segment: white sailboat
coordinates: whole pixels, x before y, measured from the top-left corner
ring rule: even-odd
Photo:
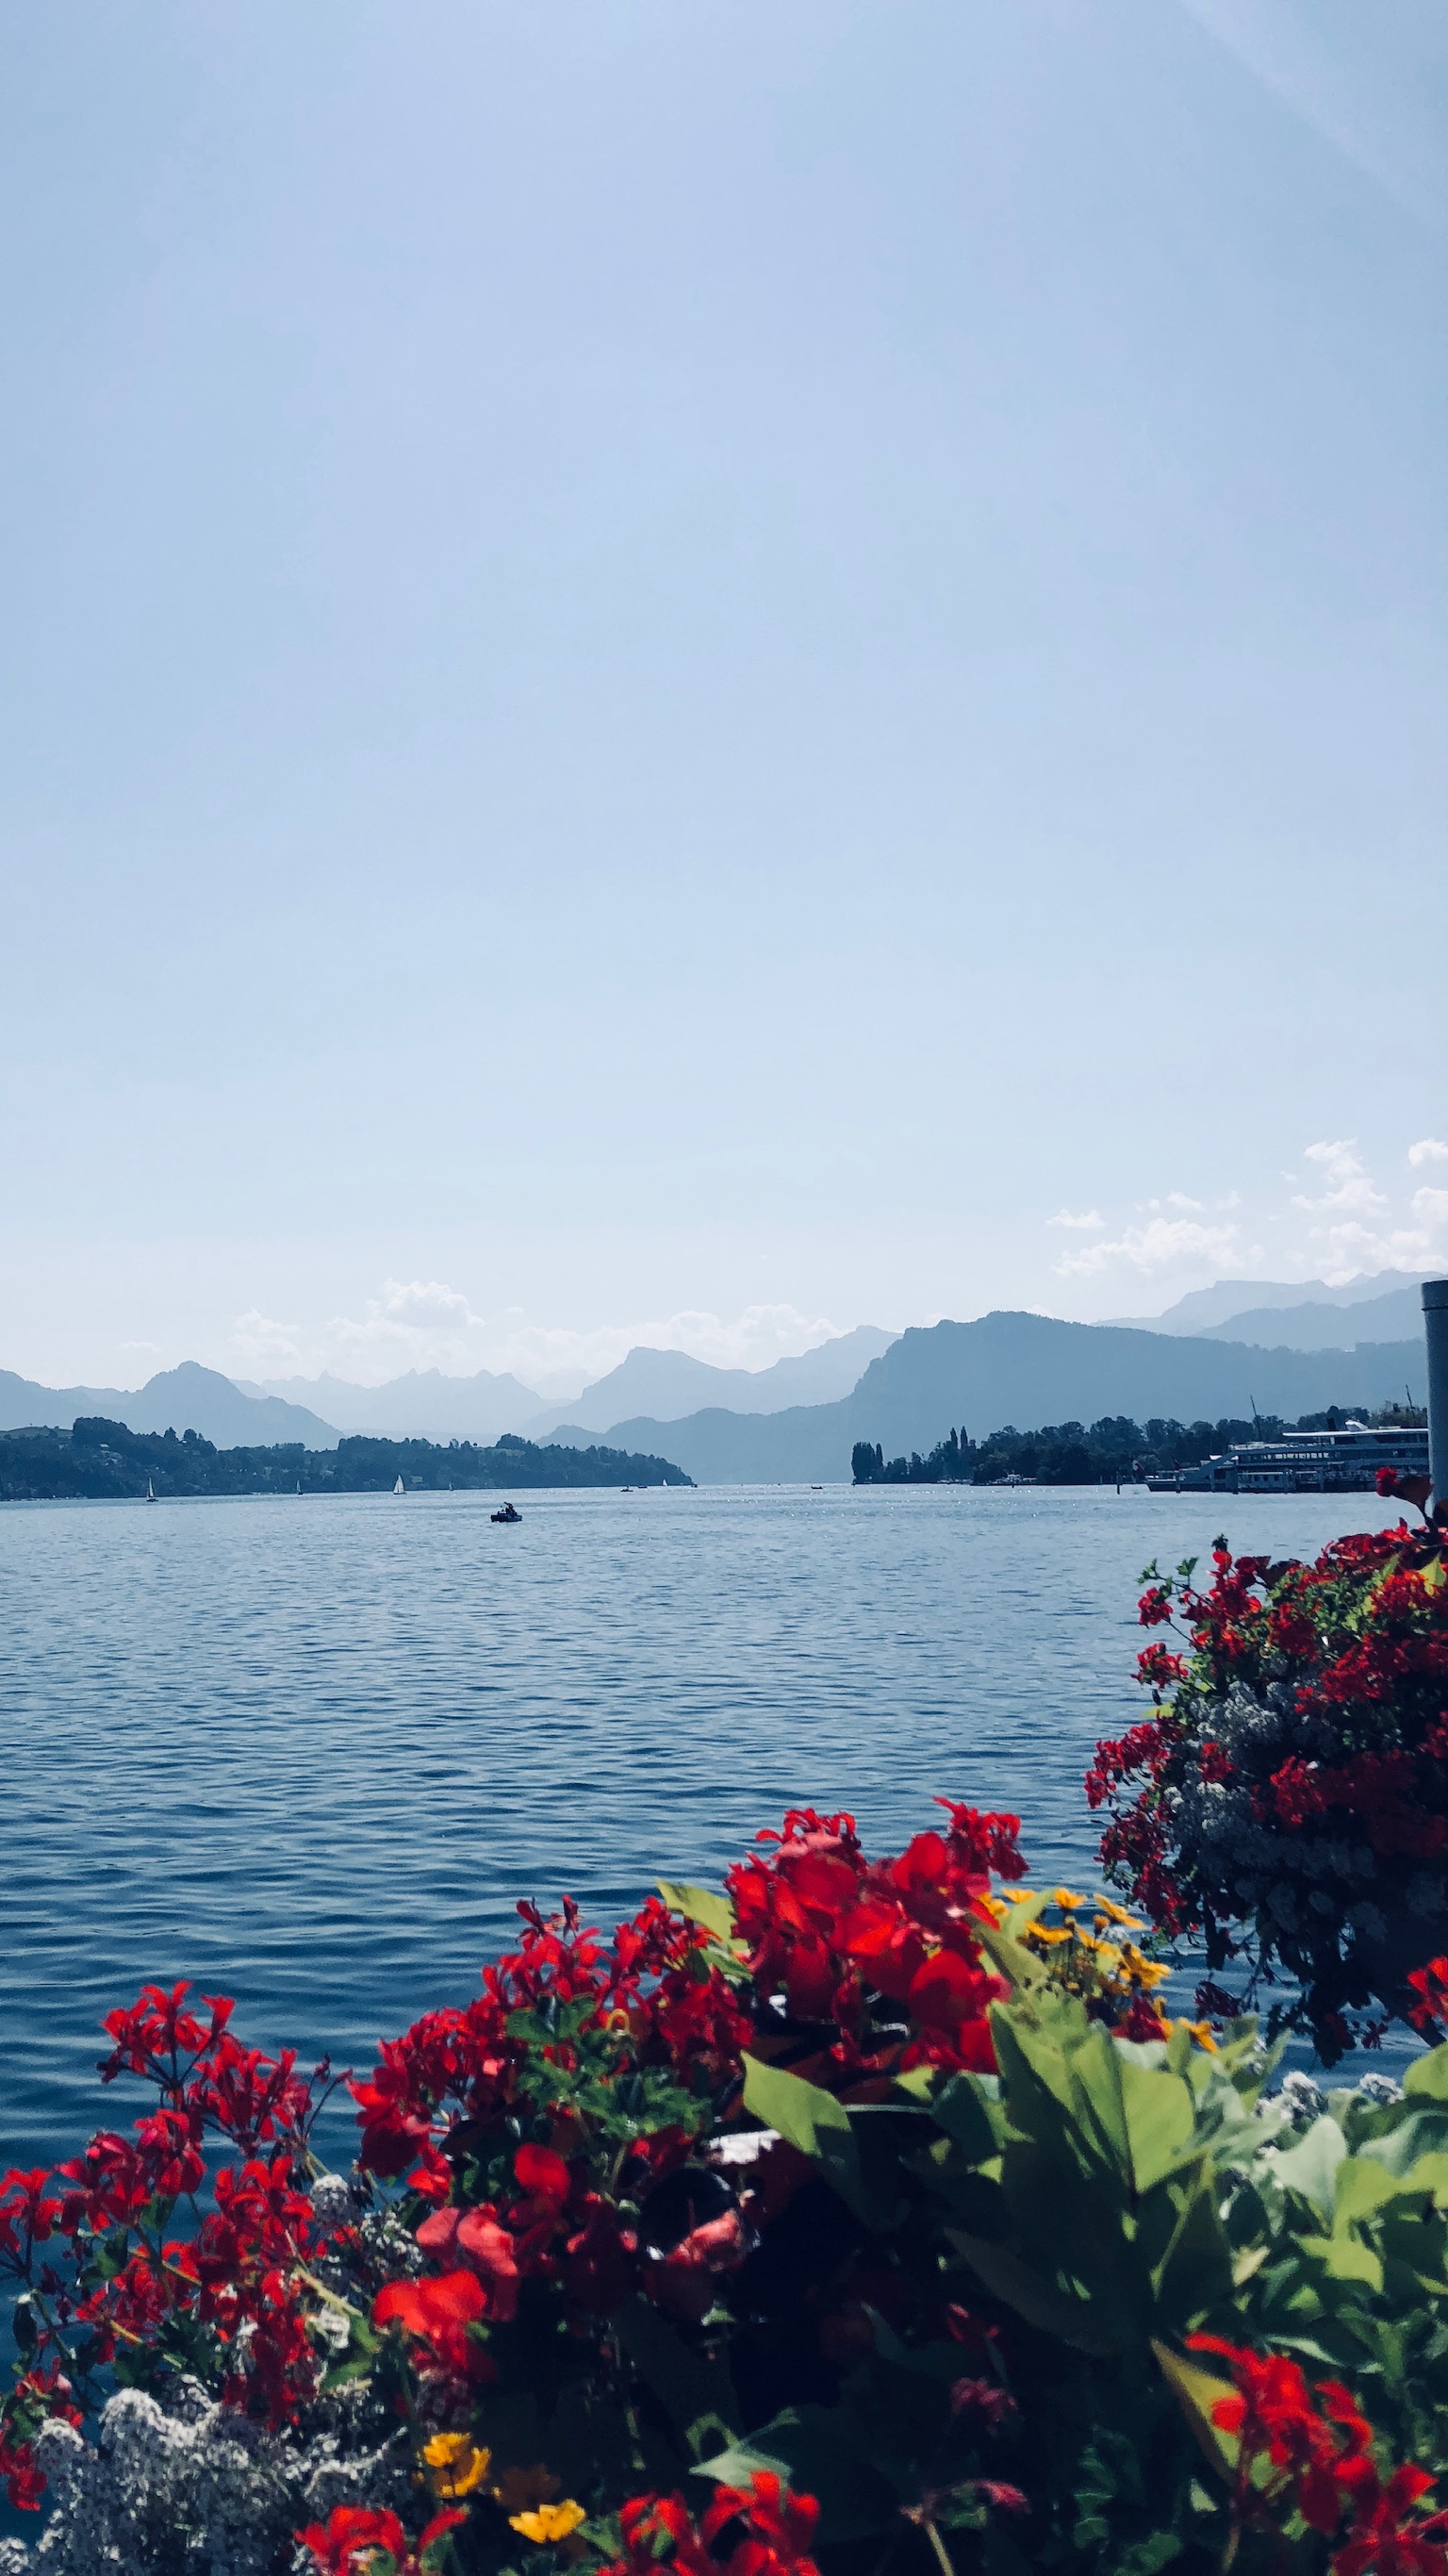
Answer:
[[[404,1495],[405,1489],[403,1479],[399,1473],[393,1488],[393,1492],[394,1496],[400,1496]]]
[[[152,1479],[148,1476],[147,1492],[145,1498],[146,1503],[155,1503],[157,1499],[154,1492],[153,1483]]]

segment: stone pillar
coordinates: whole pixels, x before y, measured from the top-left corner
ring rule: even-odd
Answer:
[[[1435,1507],[1448,1507],[1448,1279],[1424,1281],[1421,1289],[1427,1350],[1427,1401],[1431,1472]]]

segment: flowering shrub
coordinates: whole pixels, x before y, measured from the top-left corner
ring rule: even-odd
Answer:
[[[1026,1889],[1016,1820],[945,1801],[942,1827],[873,1862],[848,1816],[796,1811],[728,1874],[725,1893],[669,1885],[605,1941],[567,1904],[553,1917],[524,1906],[522,1937],[463,2010],[426,2014],[352,2084],[362,2152],[349,2177],[321,2169],[313,2142],[331,2077],[243,2047],[226,2001],[152,1988],[110,2020],[104,2079],[142,2082],[150,2107],[64,2165],[0,2181],[0,2257],[17,2280],[20,2365],[2,2420],[12,2502],[54,2501],[37,2554],[0,2542],[0,2574],[209,2570],[249,2576],[650,2576],[952,2576],[1046,2565],[1107,2576],[1276,2566],[1448,2576],[1430,2500],[1448,2415],[1448,2048],[1426,2050],[1401,2092],[1262,2098],[1270,2061],[1247,2024],[1218,2033],[1165,2018],[1141,1922],[1113,1899]],[[1448,1998],[1448,1959],[1423,1983],[1423,2015]]]
[[[1312,1565],[1233,1556],[1219,1540],[1204,1589],[1190,1560],[1169,1577],[1149,1568],[1138,1617],[1158,1634],[1139,1657],[1140,1680],[1153,1691],[1153,1715],[1118,1740],[1101,1743],[1086,1785],[1089,1801],[1106,1814],[1102,1859],[1163,1933],[1202,1938],[1211,1969],[1240,1959],[1254,1980],[1287,1979],[1294,1993],[1277,2015],[1309,2030],[1328,2063],[1360,2039],[1372,2045],[1392,2015],[1411,2016],[1410,1973],[1443,1946],[1448,1923],[1448,1580],[1443,1529],[1398,1527],[1336,1540]]]

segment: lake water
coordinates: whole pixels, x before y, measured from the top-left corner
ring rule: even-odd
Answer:
[[[99,2016],[151,1978],[235,1994],[244,2037],[359,2066],[424,2007],[467,2000],[482,1960],[512,1937],[516,1899],[572,1893],[604,1924],[635,1906],[659,1875],[718,1881],[729,1860],[791,1803],[852,1809],[872,1849],[892,1849],[929,1820],[937,1791],[1019,1811],[1036,1875],[1091,1879],[1095,1832],[1079,1786],[1095,1739],[1141,1713],[1134,1686],[1136,1576],[1147,1559],[1204,1552],[1224,1519],[1236,1548],[1299,1554],[1388,1515],[1371,1497],[1151,1497],[1142,1492],[828,1487],[523,1495],[521,1527],[494,1528],[489,1495],[0,1507],[0,1756],[4,1786],[4,1863],[0,1878],[0,2162],[71,2154],[93,2127],[130,2114],[95,2082]]]

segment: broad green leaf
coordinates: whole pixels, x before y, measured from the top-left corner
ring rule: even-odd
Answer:
[[[1230,2484],[1235,2476],[1239,2446],[1235,2436],[1223,2431],[1213,2420],[1213,2408],[1236,2393],[1231,2383],[1211,2374],[1154,2339],[1151,2348],[1166,2381],[1173,2391],[1188,2425],[1212,2468]]]
[[[1431,2192],[1437,2210],[1448,2210],[1448,2153],[1431,2152],[1421,2156],[1411,2168],[1405,2179],[1405,2190],[1412,2192]]]
[[[1402,2117],[1382,2134],[1365,2139],[1355,2152],[1360,2159],[1372,2162],[1403,2179],[1426,2157],[1448,2151],[1448,2109],[1430,2101],[1418,2107],[1402,2106]]]
[[[1004,2125],[997,2106],[992,2104],[972,2077],[964,2073],[953,2075],[930,2104],[933,2120],[973,2164],[988,2163],[999,2151]]]
[[[775,2471],[798,2491],[816,2495],[821,2507],[819,2538],[825,2545],[871,2537],[897,2528],[901,2498],[887,2476],[870,2461],[857,2437],[853,2438],[844,2410],[810,2406],[786,2410],[749,2437],[698,2463],[690,2474],[728,2485],[748,2487],[756,2470]]]
[[[736,2435],[739,2425],[739,2409],[730,2371],[721,2352],[712,2359],[689,2347],[655,2307],[634,2295],[616,2313],[613,2323],[623,2345],[695,2457]]]
[[[945,2232],[985,2285],[1041,2330],[1087,2354],[1102,2355],[1127,2350],[1134,2338],[1126,2320],[1113,2327],[1104,2315],[1104,2303],[1072,2299],[1045,2280],[1008,2249],[947,2226]]]
[[[744,2108],[819,2165],[845,2202],[868,2227],[888,2223],[888,2217],[872,2201],[862,2174],[858,2147],[845,2106],[832,2095],[781,2068],[759,2061],[745,2052],[742,2058],[745,2071]]]
[[[1362,2156],[1347,2155],[1338,2166],[1335,2179],[1334,2232],[1339,2231],[1357,2221],[1367,2218],[1402,2191],[1406,2186],[1379,2161]]]
[[[1114,2050],[1134,2186],[1143,2195],[1190,2158],[1193,2151],[1194,2103],[1190,2088],[1179,2074],[1146,2066],[1119,2050]]]
[[[1268,2149],[1267,2154],[1273,2172],[1282,2185],[1309,2201],[1328,2222],[1333,2214],[1337,2168],[1346,2153],[1346,2142],[1339,2125],[1326,2114],[1315,2120],[1298,2143],[1289,2150]]]
[[[674,1911],[701,1925],[726,1947],[732,1942],[735,1934],[735,1920],[732,1905],[724,1894],[690,1884],[660,1881],[656,1884],[664,1903]]]
[[[1406,2096],[1448,2102],[1448,2042],[1430,2048],[1409,2065],[1403,2077],[1403,2088]]]
[[[1183,2330],[1231,2297],[1233,2283],[1232,2260],[1210,2183],[1203,2179],[1187,2202],[1153,2282],[1164,2323]]]
[[[1327,2275],[1334,2280],[1362,2282],[1376,2294],[1383,2288],[1383,2267],[1377,2252],[1360,2238],[1345,2229],[1329,2237],[1309,2236],[1298,2240],[1302,2258],[1319,2261]]]

